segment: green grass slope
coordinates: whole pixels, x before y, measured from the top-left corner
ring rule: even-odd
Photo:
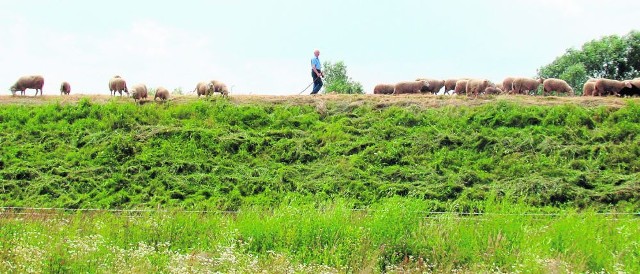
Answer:
[[[640,107],[634,99],[621,107],[599,106],[590,107],[573,104],[550,105],[527,105],[501,99],[479,105],[445,105],[434,109],[408,104],[385,105],[370,103],[349,104],[334,100],[319,105],[278,103],[240,104],[224,100],[198,101],[179,103],[134,105],[113,100],[106,103],[97,103],[85,98],[74,104],[48,103],[34,105],[8,104],[0,106],[0,206],[87,208],[162,208],[233,210],[245,205],[276,206],[292,197],[308,197],[320,201],[338,198],[356,201],[356,206],[367,206],[387,197],[416,197],[444,210],[455,206],[464,210],[476,210],[474,205],[488,198],[509,199],[537,206],[616,208],[626,210],[640,209]]]

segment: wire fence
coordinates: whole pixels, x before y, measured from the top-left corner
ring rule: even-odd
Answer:
[[[48,207],[0,207],[0,215],[28,215],[47,214],[54,215],[62,213],[88,213],[92,212],[99,213],[140,214],[145,213],[184,213],[207,214],[226,214],[233,215],[250,211],[244,210],[190,210],[168,209],[156,208],[158,209],[110,209],[88,208],[70,208]],[[443,216],[474,217],[489,216],[503,216],[526,217],[561,217],[587,215],[584,213],[529,213],[525,212],[521,213],[464,212],[446,211],[417,211],[404,211],[403,214],[419,214],[426,218],[437,218]],[[640,217],[640,212],[635,213],[615,212],[597,212],[591,214],[600,216],[613,217]],[[366,213],[371,212],[384,212],[389,210],[363,209],[349,209],[349,211]]]

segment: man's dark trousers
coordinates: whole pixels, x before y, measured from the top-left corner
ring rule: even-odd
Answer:
[[[317,94],[320,90],[323,85],[322,79],[312,70],[311,72],[313,80],[313,89],[311,93],[312,94]],[[320,69],[319,71],[318,69],[318,73],[321,73]]]

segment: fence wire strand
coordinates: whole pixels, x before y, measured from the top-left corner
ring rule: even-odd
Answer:
[[[86,208],[57,208],[53,207],[49,208],[45,207],[0,207],[0,215],[33,215],[54,214],[50,212],[101,212],[131,214],[154,213],[184,213],[207,214],[224,214],[235,215],[244,211],[238,210],[192,210],[156,209],[108,209]],[[443,216],[474,217],[499,216],[530,217],[562,217],[580,215],[581,213],[571,214],[573,213],[501,213],[465,212],[443,211],[407,211],[406,214],[419,214],[426,218],[439,218]],[[636,213],[610,212],[596,212],[595,215],[611,217],[620,217],[627,216],[640,217],[640,212]],[[357,212],[384,212],[388,210],[363,209],[351,209],[348,211]]]

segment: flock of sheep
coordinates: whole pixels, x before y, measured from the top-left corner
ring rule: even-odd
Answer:
[[[561,79],[550,78],[546,79],[537,79],[521,77],[507,77],[502,82],[497,84],[485,79],[451,79],[443,80],[424,78],[419,78],[413,81],[400,82],[396,84],[381,84],[374,86],[373,94],[399,94],[428,93],[437,94],[444,87],[444,94],[463,94],[476,97],[482,94],[535,94],[542,84],[544,96],[554,92],[560,94],[575,95],[573,88],[565,81]],[[622,81],[607,79],[589,79],[583,86],[583,96],[606,96],[610,95],[621,96],[640,96],[640,77],[635,79]]]
[[[399,94],[428,93],[437,94],[444,87],[444,94],[463,94],[476,97],[482,94],[535,94],[542,84],[544,96],[552,92],[559,94],[575,95],[574,91],[566,81],[554,78],[544,79],[538,79],[519,77],[508,77],[501,82],[497,84],[485,79],[453,79],[441,80],[425,78],[419,78],[414,81],[400,82],[396,84],[382,84],[376,85],[373,91],[374,94]],[[583,86],[583,96],[640,96],[640,77],[635,79],[622,81],[607,79],[589,79]],[[116,75],[109,80],[110,95],[115,96],[117,91],[121,97],[123,92],[137,101],[147,99],[148,90],[145,84],[137,84],[128,89],[125,79]],[[14,96],[18,90],[24,96],[26,89],[34,89],[42,95],[42,88],[44,84],[44,79],[41,75],[21,76],[10,89]],[[227,86],[220,81],[212,80],[198,83],[192,92],[196,92],[198,97],[202,95],[209,96],[217,92],[226,97],[229,92]],[[157,87],[155,94],[154,101],[159,98],[163,101],[169,99],[169,91],[163,87]],[[60,87],[61,95],[71,93],[71,87],[68,82],[63,82]]]
[[[145,99],[146,101],[148,94],[148,90],[146,84],[136,84],[129,88],[128,88],[125,80],[121,77],[117,75],[109,79],[109,88],[111,96],[115,96],[117,91],[121,97],[123,92],[125,93],[136,101]],[[20,77],[10,89],[13,95],[16,95],[16,91],[20,91],[20,95],[24,96],[26,89],[36,89],[36,97],[39,91],[42,97],[42,88],[44,84],[44,78],[40,75],[32,75]],[[217,92],[221,93],[224,96],[228,96],[228,90],[225,84],[219,81],[212,80],[210,81],[199,82],[196,87],[192,92],[196,92],[198,97],[202,95],[209,96]],[[169,91],[163,87],[157,87],[155,93],[154,100],[159,99],[163,101],[169,99],[170,95]],[[60,89],[61,95],[69,95],[71,91],[71,85],[66,81],[61,84]]]

